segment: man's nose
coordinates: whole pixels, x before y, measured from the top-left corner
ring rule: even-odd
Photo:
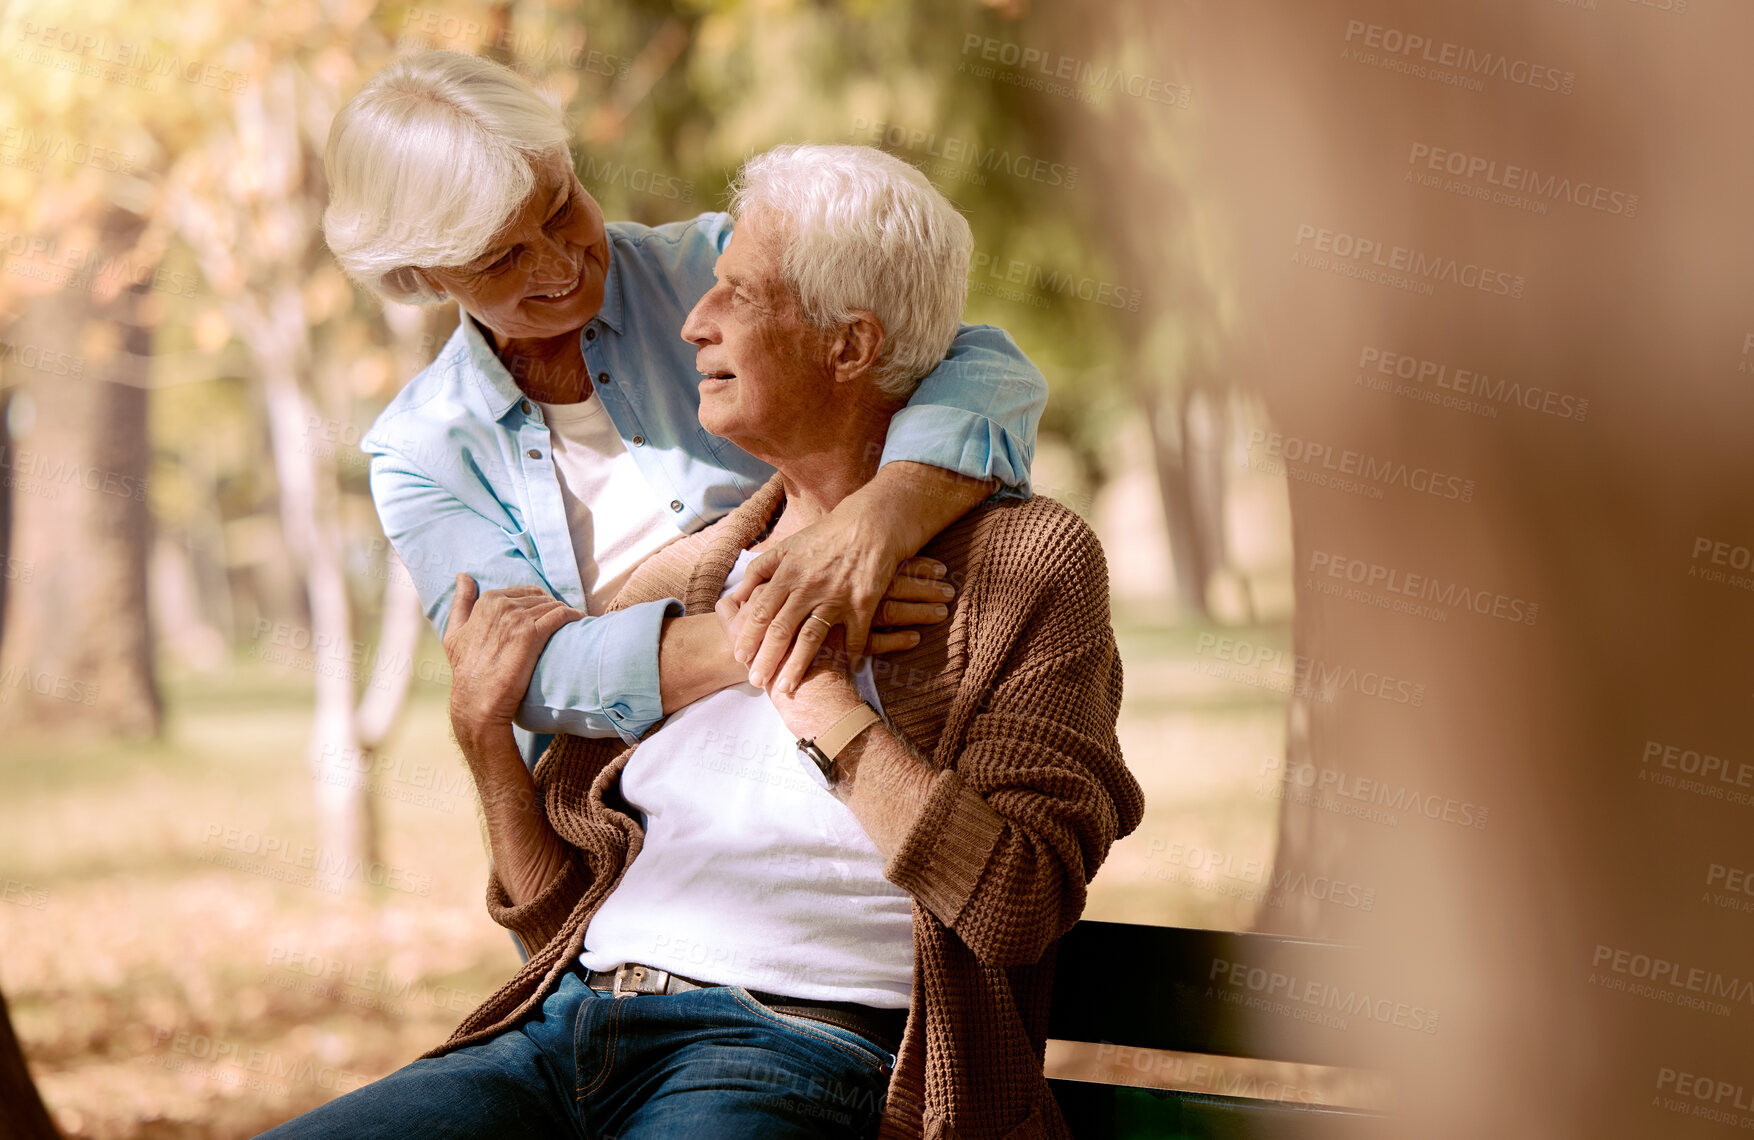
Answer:
[[[698,302],[689,313],[681,329],[681,336],[686,342],[697,344],[711,343],[716,337],[716,327],[707,314],[711,294],[709,293]]]

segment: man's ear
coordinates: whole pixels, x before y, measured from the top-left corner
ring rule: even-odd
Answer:
[[[884,329],[874,314],[863,310],[853,310],[851,322],[837,331],[832,347],[836,381],[854,380],[868,374],[875,366],[885,338]]]

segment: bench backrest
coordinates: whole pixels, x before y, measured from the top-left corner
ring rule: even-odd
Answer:
[[[1369,996],[1355,948],[1341,944],[1258,934],[1082,920],[1059,941],[1048,1036],[1054,1039],[1247,1058],[1343,1066],[1367,1066],[1382,1047],[1405,1046],[1408,1030],[1357,1012]],[[1051,1079],[1063,1115],[1079,1139],[1188,1137],[1355,1138],[1387,1133],[1387,1120],[1379,1114],[1281,1101]]]

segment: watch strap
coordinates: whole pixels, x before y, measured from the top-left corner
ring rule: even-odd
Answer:
[[[825,756],[832,760],[857,735],[872,724],[880,721],[881,717],[868,702],[861,701],[858,705],[848,711],[825,730],[817,735],[813,741],[815,747]]]

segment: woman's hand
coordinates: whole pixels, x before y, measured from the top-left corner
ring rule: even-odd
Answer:
[[[864,653],[881,654],[917,646],[919,633],[889,627],[933,624],[946,619],[955,588],[945,580],[946,566],[929,558],[908,558],[877,584],[876,597],[863,617],[858,610],[868,576],[882,569],[841,538],[832,514],[773,546],[746,569],[746,578],[716,606],[738,660],[750,664],[748,681],[755,686],[790,693],[796,689],[835,627],[844,623],[845,645],[853,642],[855,629],[864,630],[861,647]],[[766,584],[753,573],[756,563],[773,558]],[[769,613],[764,607],[778,604],[778,613]],[[843,660],[853,655],[841,650]],[[758,623],[755,614],[767,617]]]
[[[772,545],[748,567],[744,581],[733,594],[737,603],[748,603],[731,647],[736,661],[749,665],[749,682],[763,688],[772,683],[788,691],[799,683],[831,626],[844,624],[847,649],[855,660],[866,654],[904,648],[913,641],[867,642],[872,625],[929,624],[941,619],[930,606],[946,604],[955,594],[939,570],[922,575],[917,563],[911,573],[904,570],[904,561],[999,487],[995,480],[971,478],[926,464],[900,460],[882,465],[875,476],[843,500],[824,518]],[[920,580],[903,584],[898,594],[889,592],[897,575]],[[878,612],[885,600],[895,603]],[[822,621],[805,620],[813,613]]]
[[[485,734],[503,729],[508,731],[527,691],[536,661],[555,631],[585,615],[533,585],[491,590],[478,597],[478,586],[468,574],[459,574],[454,598],[442,643],[453,674],[449,713],[453,729],[466,751]]]

